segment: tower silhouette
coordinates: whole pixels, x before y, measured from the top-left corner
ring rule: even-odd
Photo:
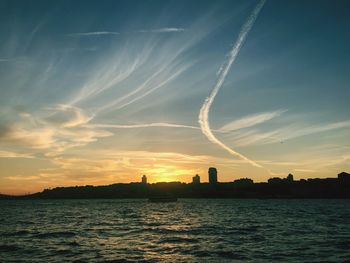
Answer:
[[[200,184],[200,177],[197,173],[193,178],[192,176],[192,184]]]
[[[208,171],[209,181],[210,184],[216,184],[217,182],[217,169],[214,167],[210,167]]]

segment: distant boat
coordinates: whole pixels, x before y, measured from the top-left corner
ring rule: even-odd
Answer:
[[[164,196],[157,196],[153,197],[150,197],[148,200],[149,202],[156,203],[173,202],[177,202],[177,198],[176,197]]]

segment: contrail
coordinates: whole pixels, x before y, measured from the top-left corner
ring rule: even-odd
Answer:
[[[145,128],[151,128],[155,127],[162,128],[182,128],[199,130],[202,128],[195,126],[187,125],[171,123],[159,122],[155,122],[153,123],[132,124],[84,124],[83,127],[90,128],[105,128],[120,129],[124,129]],[[218,133],[227,133],[220,130],[211,130]]]
[[[159,127],[179,128],[199,129],[201,128],[194,126],[177,124],[167,123],[147,123],[145,124],[133,124],[129,125],[109,124],[94,124],[86,125],[86,127],[103,128],[108,128],[125,129],[140,128]]]
[[[182,32],[186,30],[183,28],[178,28],[172,27],[174,28],[163,28],[147,30],[139,30],[135,32],[142,33],[167,33],[178,32]]]
[[[86,36],[94,36],[111,35],[117,35],[121,34],[118,32],[102,31],[96,31],[98,32],[94,31],[96,32],[89,32],[75,33],[67,34],[67,36],[75,37]]]
[[[200,110],[199,115],[199,123],[203,134],[212,142],[218,145],[227,151],[234,156],[238,157],[257,167],[262,167],[254,161],[237,152],[226,145],[217,138],[215,136],[212,132],[208,119],[210,108],[218,92],[222,86],[228,73],[240,50],[242,46],[258,15],[265,3],[265,0],[261,0],[256,6],[251,14],[248,19],[242,27],[237,40],[234,45],[229,54],[228,59],[223,65],[222,69],[219,71],[218,78],[217,82],[210,94],[206,99]]]

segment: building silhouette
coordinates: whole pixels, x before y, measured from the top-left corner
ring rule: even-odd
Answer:
[[[237,186],[249,186],[254,185],[254,181],[252,179],[248,178],[240,178],[242,179],[238,179],[233,182],[234,185]]]
[[[284,182],[284,179],[277,177],[272,177],[274,178],[269,178],[268,181],[269,184],[278,184]]]
[[[294,180],[293,174],[288,174],[287,178],[286,179],[287,181],[291,182],[295,181]]]
[[[294,178],[292,174],[287,174],[289,175],[285,178],[281,178],[277,177],[269,178],[268,181],[269,184],[273,184],[288,183],[292,183],[294,180]]]
[[[216,184],[217,182],[217,169],[214,167],[210,167],[208,171],[209,183],[212,184]]]
[[[143,175],[142,178],[142,182],[143,184],[147,184],[147,179],[146,175]]]
[[[338,180],[350,182],[350,174],[346,172],[342,172],[338,174]]]
[[[192,176],[192,184],[200,184],[200,177],[197,173],[193,178]]]

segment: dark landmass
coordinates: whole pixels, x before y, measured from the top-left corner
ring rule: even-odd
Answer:
[[[91,198],[145,198],[170,196],[180,198],[350,198],[350,174],[346,173],[339,173],[338,178],[312,179],[294,181],[291,174],[286,178],[270,178],[267,183],[254,183],[251,179],[245,178],[239,179],[233,182],[223,183],[183,183],[179,182],[159,183],[150,184],[144,183],[115,184],[104,186],[89,186],[59,187],[51,189],[46,189],[41,192],[15,198],[35,199],[68,199]],[[14,198],[13,197],[1,195],[0,198]]]

